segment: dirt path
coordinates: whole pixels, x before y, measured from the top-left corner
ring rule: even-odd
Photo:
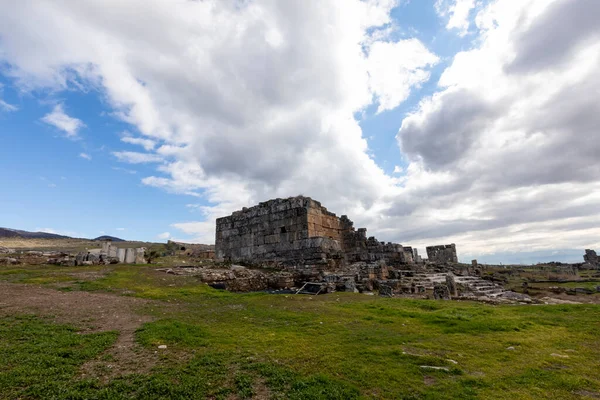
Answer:
[[[105,381],[113,377],[134,372],[139,373],[147,372],[156,363],[158,356],[155,352],[144,349],[135,343],[135,332],[143,323],[151,321],[151,317],[141,314],[141,308],[156,303],[157,307],[162,304],[143,299],[102,293],[76,292],[63,292],[38,286],[0,282],[0,317],[13,314],[33,314],[45,317],[51,317],[55,322],[72,324],[80,328],[83,333],[110,331],[118,331],[119,335],[114,345],[98,358],[87,363],[81,369],[81,377],[95,376]]]

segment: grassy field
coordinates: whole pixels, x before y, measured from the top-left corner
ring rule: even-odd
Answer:
[[[109,379],[81,374],[82,364],[97,359],[117,370],[119,363],[111,363],[110,349],[118,335],[115,331],[88,333],[79,332],[77,320],[68,325],[58,324],[46,316],[27,313],[5,314],[0,321],[0,354],[10,354],[0,358],[0,398],[112,399],[207,398],[350,399],[357,398],[416,399],[563,399],[600,397],[600,305],[496,306],[470,302],[448,302],[428,300],[389,299],[350,293],[336,293],[322,296],[243,294],[216,291],[190,277],[174,276],[154,271],[154,266],[119,266],[94,267],[57,267],[36,266],[0,267],[0,281],[55,288],[64,295],[90,292],[149,299],[149,303],[138,310],[140,314],[152,317],[152,321],[140,325],[135,333],[136,351],[158,357],[147,373],[130,372]],[[0,293],[0,304],[10,304],[11,300]]]

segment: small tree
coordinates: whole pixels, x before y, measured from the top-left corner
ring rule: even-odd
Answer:
[[[155,250],[150,250],[145,253],[146,262],[147,261],[149,265],[150,263],[151,265],[152,261],[160,256],[160,253]]]
[[[179,249],[179,245],[178,244],[174,242],[169,240],[165,247],[166,249],[166,253],[171,256],[177,255],[176,254]]]

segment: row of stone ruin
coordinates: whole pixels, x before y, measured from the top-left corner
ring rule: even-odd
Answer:
[[[146,264],[145,253],[145,248],[119,248],[110,241],[103,241],[101,249],[94,249],[84,252],[80,252],[74,257],[67,254],[60,254],[48,259],[48,264],[68,266],[103,265],[124,263],[127,264]]]
[[[443,272],[404,270],[387,266],[384,262],[372,263],[359,262],[334,273],[307,268],[291,269],[267,272],[238,265],[233,265],[228,268],[180,267],[158,269],[163,272],[179,275],[192,275],[215,288],[238,292],[261,291],[283,291],[287,293],[295,293],[322,294],[334,292],[351,292],[370,293],[377,291],[379,295],[389,297],[409,295],[422,296],[432,292],[434,298],[445,299],[459,299],[502,300],[509,296],[521,296],[514,293],[505,291],[502,285],[483,279],[475,274],[480,273],[469,268],[449,265],[439,266],[438,270]],[[528,295],[519,300],[527,302]]]
[[[244,208],[216,221],[215,255],[217,260],[258,265],[267,265],[277,267],[293,267],[301,265],[324,270],[335,270],[357,262],[374,262],[383,261],[390,265],[396,266],[423,262],[417,251],[411,247],[389,242],[381,242],[372,237],[367,237],[365,228],[355,229],[351,220],[345,215],[338,217],[310,197],[299,196],[285,199],[273,199],[249,208]],[[448,262],[453,263],[458,262],[455,245],[429,246],[427,252],[430,261],[438,263]]]
[[[124,263],[129,264],[133,263],[138,264],[146,264],[145,255],[145,248],[118,248],[117,246],[113,245],[111,241],[104,241],[102,244],[102,248],[98,256],[101,257],[106,257],[119,260],[118,263]]]

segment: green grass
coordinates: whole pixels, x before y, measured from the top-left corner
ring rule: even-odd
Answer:
[[[14,316],[0,319],[0,389],[0,398],[4,399],[27,398],[50,398],[54,396],[61,398],[62,394],[71,390],[76,372],[84,362],[97,356],[115,341],[118,333],[114,332],[81,335],[72,327],[47,323],[31,316]]]
[[[91,281],[73,281],[69,290],[107,291],[157,300],[145,309],[155,320],[140,327],[136,334],[136,341],[152,352],[161,344],[167,345],[159,363],[149,375],[130,375],[112,380],[106,384],[78,379],[65,374],[60,393],[44,387],[57,398],[245,398],[264,392],[273,398],[318,399],[386,398],[426,399],[571,399],[582,393],[600,393],[600,305],[514,306],[495,306],[470,302],[438,302],[430,300],[387,299],[348,293],[336,293],[324,296],[241,294],[217,291],[192,278],[156,273],[153,266],[110,266],[110,272],[104,277]],[[25,267],[0,276],[2,280],[22,280],[32,276]],[[1,342],[5,351],[19,353],[20,342],[13,336]],[[59,276],[47,269],[45,274],[35,269],[36,278]],[[8,383],[7,389],[19,394],[19,385]],[[39,330],[59,329],[54,325],[40,325]],[[422,365],[443,367],[448,370],[423,369]],[[39,392],[30,398],[47,398]]]

